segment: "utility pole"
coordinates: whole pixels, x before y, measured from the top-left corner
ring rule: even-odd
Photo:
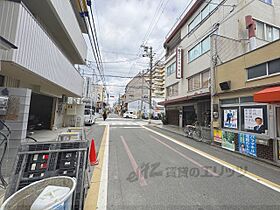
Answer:
[[[149,80],[149,124],[151,124],[152,105],[152,76],[153,60],[153,49],[150,45],[150,47],[141,45],[141,47],[145,48],[144,49],[144,51],[145,53],[141,56],[145,57],[149,57],[150,61],[150,65]]]
[[[142,70],[142,74],[141,81],[142,79],[141,84],[141,104],[140,108],[141,106],[140,111],[140,118],[141,118],[143,110],[143,99],[144,89],[143,91],[144,83],[144,70]]]
[[[149,90],[149,124],[151,124],[151,120],[152,106],[152,75],[153,59],[153,51],[152,47],[148,48],[150,49],[150,54],[149,52],[150,58],[150,70],[149,75],[150,81],[149,79],[150,84],[149,87],[150,85]]]

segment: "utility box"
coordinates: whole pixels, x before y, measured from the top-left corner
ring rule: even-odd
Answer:
[[[68,104],[67,107],[66,114],[69,115],[76,115],[77,113],[77,108],[76,104]]]

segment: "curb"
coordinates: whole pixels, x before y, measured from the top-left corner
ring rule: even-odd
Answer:
[[[263,163],[264,163],[280,168],[280,164],[264,159],[256,157],[248,156],[243,155],[235,151],[226,150],[215,144],[214,145],[211,141],[207,142],[203,141],[201,143],[207,144],[208,145],[216,149],[220,149],[218,150],[223,151],[229,152],[237,156],[246,158],[250,158],[252,160],[259,161]],[[181,133],[175,132],[177,131],[172,131],[172,130],[155,125],[153,126],[155,127],[162,130],[167,131],[171,133],[173,133],[187,138],[186,136]]]

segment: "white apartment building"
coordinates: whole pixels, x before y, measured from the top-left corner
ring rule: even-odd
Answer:
[[[27,129],[31,124],[41,123],[44,129],[50,129],[63,126],[63,117],[65,113],[65,106],[67,97],[81,97],[83,89],[83,79],[74,66],[76,64],[85,64],[85,60],[87,55],[87,46],[82,33],[86,33],[86,26],[80,14],[76,1],[58,0],[46,0],[42,1],[32,0],[13,1],[9,0],[0,0],[0,36],[18,48],[3,51],[0,56],[1,65],[0,78],[0,90],[8,94],[10,103],[7,114],[4,118],[6,122],[10,127],[12,131],[10,142],[10,154],[16,154],[17,146],[20,142],[24,141],[27,133]]]
[[[161,103],[166,109],[167,117],[169,124],[180,126],[193,123],[197,119],[202,126],[209,127],[211,118],[211,80],[215,79],[211,70],[216,63],[215,62],[221,63],[245,52],[249,51],[250,42],[245,17],[251,17],[256,27],[256,37],[253,41],[253,46],[258,47],[277,39],[279,39],[280,27],[280,10],[279,1],[274,0],[211,0],[207,1],[199,0],[193,0],[167,36],[164,45],[166,50],[165,67],[165,82],[166,94],[165,101]],[[228,72],[235,76],[234,72]]]

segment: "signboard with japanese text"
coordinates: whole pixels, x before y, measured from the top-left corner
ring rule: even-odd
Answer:
[[[229,131],[223,131],[222,134],[222,148],[229,149],[227,150],[235,151],[235,139],[237,138],[236,135],[238,135],[234,133]]]
[[[180,79],[183,78],[183,49],[179,47],[176,50],[176,79]]]
[[[216,129],[213,130],[214,141],[217,142],[222,143],[222,130]]]
[[[256,136],[251,134],[247,134],[239,133],[238,137],[239,147],[239,152],[243,154],[254,156],[256,157],[257,155],[257,149],[256,140]]]
[[[238,125],[238,110],[236,109],[224,109],[224,116],[223,127],[226,128],[230,128],[237,129]]]

